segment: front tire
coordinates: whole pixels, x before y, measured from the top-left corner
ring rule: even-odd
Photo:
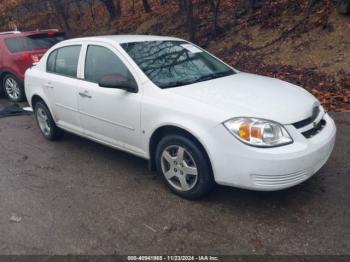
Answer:
[[[35,117],[41,131],[41,132],[45,138],[52,141],[59,140],[64,135],[64,131],[58,127],[56,125],[47,106],[46,106],[44,102],[40,101],[35,104]]]
[[[3,84],[2,82],[3,90],[3,91],[8,98],[13,102],[21,102],[25,101],[25,93],[23,85],[19,79],[13,75],[11,74],[7,74],[3,79]]]
[[[212,189],[214,182],[209,161],[202,149],[195,143],[186,137],[179,135],[169,135],[161,139],[157,146],[156,153],[156,162],[157,170],[163,179],[165,183],[175,194],[188,199],[196,199],[201,197],[208,193]]]

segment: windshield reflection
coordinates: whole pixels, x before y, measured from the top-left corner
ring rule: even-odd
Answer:
[[[183,41],[149,41],[147,42],[135,42],[122,44],[122,46],[125,50],[148,77],[152,81],[161,88],[166,88],[180,86],[208,80],[234,74],[233,70],[220,61],[216,59],[208,53],[200,49],[195,46]]]

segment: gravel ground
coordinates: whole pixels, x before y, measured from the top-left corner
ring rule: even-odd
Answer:
[[[62,141],[53,143],[45,140],[41,135],[32,115],[0,119],[0,254],[204,254],[350,254],[350,160],[350,113],[336,113],[338,133],[335,149],[329,161],[313,178],[298,186],[287,190],[269,193],[255,192],[225,187],[219,187],[209,196],[199,201],[189,201],[179,198],[168,191],[154,172],[147,171],[147,161],[67,133]],[[0,104],[4,105],[6,100],[0,99]]]

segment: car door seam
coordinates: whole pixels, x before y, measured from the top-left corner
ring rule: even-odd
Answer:
[[[80,111],[80,113],[86,116],[88,116],[105,122],[112,124],[116,126],[122,127],[128,129],[132,131],[135,131],[135,128],[133,127],[128,126],[123,124],[110,121],[106,119],[95,116],[84,112]]]
[[[65,109],[66,109],[70,110],[74,112],[78,112],[79,111],[71,107],[65,106],[61,104],[57,103],[55,103],[56,106],[61,107]]]

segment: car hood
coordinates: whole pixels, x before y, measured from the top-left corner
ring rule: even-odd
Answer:
[[[284,124],[291,124],[305,119],[311,116],[313,107],[318,103],[315,97],[302,88],[286,82],[272,78],[245,73],[238,73],[230,76],[184,86],[168,89],[168,91],[174,94],[195,100],[210,106],[222,112],[222,118],[245,117],[253,117],[271,120]]]

